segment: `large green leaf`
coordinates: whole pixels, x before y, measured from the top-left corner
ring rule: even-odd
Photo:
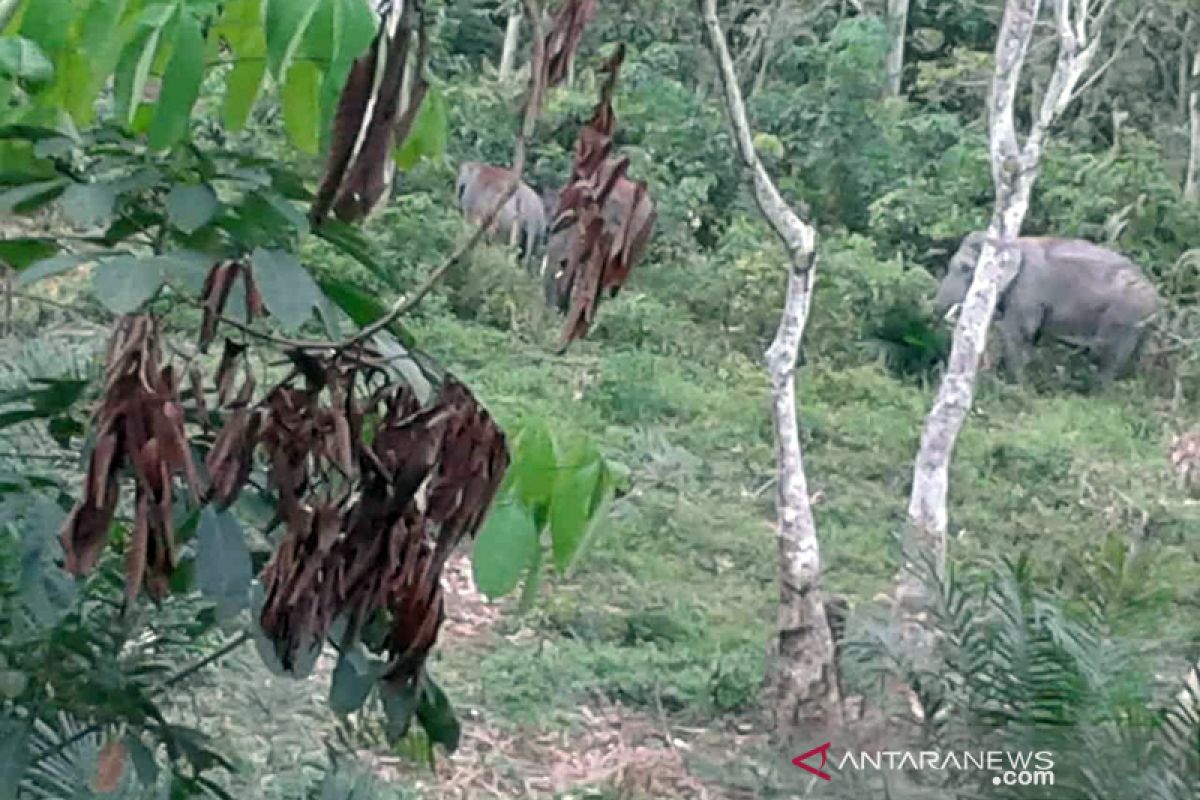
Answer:
[[[36,262],[27,268],[20,271],[15,282],[16,288],[21,288],[40,280],[72,270],[89,260],[92,256],[76,255],[60,255]]]
[[[281,326],[288,330],[294,330],[310,320],[313,310],[321,300],[320,290],[315,282],[293,254],[283,251],[260,248],[255,250],[252,257],[253,275],[267,309]]]
[[[530,510],[510,496],[501,500],[491,512],[475,544],[473,555],[473,575],[479,590],[490,597],[500,597],[512,591],[530,564],[539,545],[537,532]]]
[[[263,28],[263,0],[235,0],[225,4],[216,34],[227,42],[234,59],[234,65],[227,79],[223,110],[225,126],[232,131],[240,130],[244,125],[259,94],[266,68],[266,41]]]
[[[51,54],[67,45],[72,22],[74,18],[76,9],[72,0],[36,0],[22,17],[20,34],[37,43],[42,50]]]
[[[77,28],[77,37],[69,60],[65,64],[67,72],[59,81],[65,91],[64,104],[76,123],[81,126],[88,124],[94,115],[95,99],[116,66],[125,40],[122,25],[126,11],[132,0],[90,0]]]
[[[205,507],[201,514],[197,531],[196,551],[196,582],[202,594],[215,604],[219,618],[229,618],[248,606],[253,571],[244,533],[236,518],[228,511],[218,511],[210,505]]]
[[[330,300],[348,316],[358,327],[364,327],[375,322],[386,315],[390,309],[388,305],[382,301],[378,294],[370,292],[350,282],[331,278],[320,278],[318,282],[322,290]],[[410,346],[415,340],[413,335],[398,319],[386,327],[400,340]]]
[[[321,75],[315,63],[308,61],[298,61],[288,70],[282,93],[284,124],[285,130],[293,143],[302,152],[316,154],[319,148],[320,132],[319,128],[321,116],[319,94]]]
[[[554,489],[558,465],[554,440],[547,426],[541,419],[533,418],[526,421],[517,439],[511,470],[518,494],[524,503],[531,507],[548,504]]]
[[[191,234],[211,221],[219,207],[217,196],[211,187],[206,184],[178,184],[173,186],[166,199],[167,220],[177,229],[186,234]]]
[[[41,207],[54,200],[63,192],[70,182],[67,178],[57,178],[49,180],[41,180],[25,184],[0,192],[0,215],[16,212],[29,212]]]
[[[178,3],[171,2],[154,4],[145,8],[135,25],[135,33],[121,53],[114,77],[114,101],[116,114],[119,120],[126,125],[133,125],[135,116],[142,102],[147,81],[162,42],[164,30],[178,12]]]
[[[0,38],[0,77],[22,80],[34,83],[47,83],[54,78],[54,65],[37,44],[30,40],[22,37]]]
[[[116,194],[110,185],[102,183],[74,183],[65,190],[60,200],[61,209],[66,217],[75,225],[81,227],[91,227],[99,225],[107,225],[111,220],[116,199]]]
[[[266,0],[265,17],[265,27],[268,62],[273,75],[279,83],[284,83],[287,71],[291,68],[295,55],[316,12],[321,0]]]
[[[154,149],[165,149],[187,136],[190,128],[191,110],[198,96],[204,73],[204,39],[199,20],[188,13],[181,13],[175,33],[172,54],[164,75],[159,99],[155,106],[154,118],[149,131],[149,144]]]
[[[57,253],[58,248],[55,240],[23,237],[0,241],[0,263],[5,264],[14,269],[21,270],[36,262],[50,257]]]
[[[155,295],[162,286],[164,279],[160,260],[153,258],[142,258],[131,256],[120,256],[101,261],[96,267],[92,281],[92,289],[97,298],[114,314],[125,314],[133,312]]]
[[[605,511],[606,499],[611,497],[611,489],[605,473],[603,462],[597,459],[574,468],[564,469],[555,483],[549,518],[552,548],[556,568],[564,573],[573,565],[599,519]]]
[[[410,169],[423,159],[435,160],[441,158],[445,152],[448,136],[448,119],[444,99],[437,87],[431,86],[428,90],[408,136],[397,148],[394,154],[394,159],[397,166],[406,170]]]

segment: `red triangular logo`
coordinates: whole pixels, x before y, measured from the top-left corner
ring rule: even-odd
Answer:
[[[814,767],[804,763],[807,759],[819,753],[821,757],[820,767],[823,768],[827,762],[827,752],[831,745],[830,741],[825,743],[802,754],[796,757],[792,760],[792,764],[826,781],[831,781],[831,776],[820,768]]]

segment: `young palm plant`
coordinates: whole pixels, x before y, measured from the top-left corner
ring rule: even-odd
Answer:
[[[996,786],[993,774],[926,770],[904,774],[902,782],[926,786],[922,797],[1081,800],[1119,798],[1192,799],[1200,795],[1200,698],[1195,677],[1195,653],[1164,653],[1161,642],[1152,647],[1116,628],[1122,604],[1094,593],[1112,584],[1094,581],[1093,592],[1073,597],[1035,586],[1030,559],[1023,555],[950,570],[940,580],[929,562],[921,568],[929,602],[926,620],[933,646],[920,654],[906,649],[888,623],[866,624],[845,643],[844,665],[849,680],[860,684],[908,686],[915,698],[914,706],[888,716],[888,749],[1052,754],[1053,786]],[[888,698],[876,688],[881,707]],[[1135,569],[1135,559],[1121,562]]]

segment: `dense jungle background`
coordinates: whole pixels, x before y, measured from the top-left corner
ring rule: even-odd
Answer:
[[[544,305],[541,285],[499,243],[479,246],[403,318],[402,338],[464,381],[507,431],[533,431],[598,452],[614,496],[571,569],[501,565],[495,602],[468,548],[446,566],[447,620],[427,668],[445,694],[405,737],[393,737],[376,699],[329,697],[338,655],[329,647],[306,680],[275,675],[251,644],[223,653],[252,617],[245,591],[223,613],[224,574],[257,571],[272,552],[271,507],[254,491],[238,500],[225,523],[183,521],[169,598],[122,610],[123,558],[114,546],[85,580],[63,573],[57,535],[77,495],[95,433],[89,418],[115,313],[134,309],[158,290],[91,265],[86,253],[114,217],[113,199],[49,186],[66,160],[80,183],[107,175],[131,193],[145,164],[172,175],[204,173],[204,159],[236,169],[284,169],[312,188],[321,174],[326,132],[287,105],[287,93],[320,94],[317,80],[271,81],[229,126],[230,58],[214,47],[183,132],[156,127],[115,86],[100,86],[65,143],[44,133],[58,118],[22,116],[51,87],[88,82],[73,53],[100,53],[100,12],[68,26],[46,25],[70,0],[1,1],[0,140],[0,260],[9,264],[0,364],[0,798],[166,797],[301,798],[716,798],[941,796],[928,787],[910,795],[840,780],[814,788],[767,739],[761,688],[778,603],[772,431],[763,358],[782,309],[787,258],[748,194],[695,3],[682,0],[602,0],[584,35],[569,82],[550,91],[529,143],[525,179],[536,189],[563,185],[576,135],[596,105],[601,63],[618,41],[628,48],[615,93],[616,147],[656,201],[659,216],[646,256],[617,297],[604,300],[590,335],[555,355],[561,318]],[[1134,377],[1101,389],[1086,358],[1066,346],[1042,345],[1027,385],[986,368],[951,470],[950,577],[938,589],[941,632],[1003,659],[1005,681],[981,687],[981,671],[952,658],[930,669],[962,728],[1054,720],[1101,757],[1058,771],[1059,790],[1013,797],[1195,798],[1197,719],[1163,721],[1200,649],[1200,439],[1200,288],[1200,202],[1184,190],[1199,91],[1200,9],[1191,0],[1117,0],[1104,29],[1098,76],[1053,130],[1023,233],[1082,237],[1126,253],[1150,274],[1167,304]],[[948,352],[950,328],[928,310],[940,276],[963,234],[986,226],[993,200],[985,112],[1002,3],[967,0],[912,0],[898,94],[887,87],[888,15],[879,0],[747,0],[719,4],[761,157],[787,199],[805,211],[820,232],[817,286],[798,371],[799,420],[827,590],[845,598],[852,613],[840,652],[846,694],[865,707],[887,675],[933,692],[895,652],[886,621],[917,440]],[[416,285],[469,233],[455,199],[454,178],[463,160],[509,164],[528,78],[529,28],[522,23],[512,75],[498,74],[510,6],[499,0],[426,0],[433,26],[420,152],[402,153],[387,203],[343,240],[298,233],[302,264],[341,309],[387,304]],[[165,289],[152,303],[191,350],[202,309]],[[296,206],[269,193],[230,212],[249,226],[295,222]],[[1130,743],[1165,728],[1193,758],[1138,761]],[[1024,116],[1053,65],[1054,48],[1034,46],[1017,106]],[[207,197],[186,196],[168,211],[188,235],[205,226]],[[151,46],[142,82],[185,67]],[[951,702],[969,692],[1004,698],[1004,713]],[[139,208],[173,201],[148,177]],[[165,283],[194,281],[196,270],[180,261]],[[301,307],[304,335],[322,335],[322,325]],[[228,3],[181,1],[202,16]],[[39,57],[67,77],[31,74]],[[146,135],[176,142],[165,150],[144,145]],[[1108,775],[1121,762],[1139,776]]]

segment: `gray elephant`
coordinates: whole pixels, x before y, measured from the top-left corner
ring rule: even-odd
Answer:
[[[518,261],[533,272],[535,253],[546,237],[546,220],[542,198],[527,184],[520,180],[515,192],[507,201],[493,220],[488,234],[492,239],[499,238],[518,249]],[[460,209],[470,224],[478,224],[499,199],[513,177],[512,170],[469,160],[461,165],[456,182],[456,192]]]
[[[1086,348],[1099,365],[1101,381],[1105,384],[1122,375],[1138,353],[1150,318],[1161,305],[1157,290],[1137,265],[1115,252],[1083,240],[1048,237],[1021,237],[1016,240],[1020,258],[1013,272],[1002,277],[996,314],[1005,365],[1015,380],[1022,380],[1033,346],[1043,335]],[[968,234],[953,257],[934,301],[934,310],[939,317],[964,300],[985,239],[983,231]]]

